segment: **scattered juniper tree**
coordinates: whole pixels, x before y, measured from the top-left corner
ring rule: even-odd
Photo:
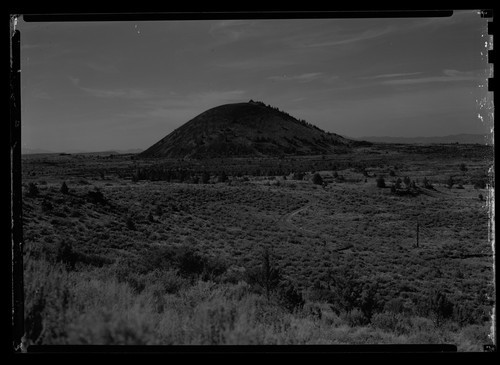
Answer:
[[[442,289],[435,289],[431,291],[430,296],[428,300],[428,304],[430,313],[433,318],[434,324],[438,327],[440,327],[445,319],[447,319],[451,317],[453,313],[453,303],[447,298]]]
[[[73,250],[72,244],[69,241],[65,240],[60,240],[57,249],[56,257],[56,261],[62,263],[66,266],[67,269],[73,269],[76,263],[76,254]]]
[[[424,188],[428,188],[429,181],[428,180],[426,177],[424,177],[422,182],[424,187]]]
[[[208,184],[210,180],[210,174],[206,171],[204,171],[202,175],[202,176],[201,180],[203,184]]]
[[[318,173],[316,173],[313,175],[312,182],[317,185],[321,185],[323,184],[323,180],[320,174]]]
[[[382,175],[379,175],[376,180],[377,187],[381,188],[385,188],[385,180]]]
[[[226,171],[222,171],[218,176],[218,182],[222,183],[227,181],[228,179],[227,174],[224,172]]]
[[[449,176],[448,181],[447,179],[446,184],[449,190],[450,189],[451,189],[454,184],[454,181],[452,176]]]
[[[403,179],[399,178],[396,180],[395,187],[397,189],[401,189],[401,186],[402,180]]]
[[[97,204],[98,203],[104,204],[106,201],[103,194],[99,188],[95,187],[94,190],[95,191],[89,191],[87,194],[88,197],[92,202]]]
[[[487,185],[487,178],[485,177],[475,177],[473,181],[475,190],[476,189],[485,189]]]
[[[302,172],[295,172],[293,175],[293,179],[296,180],[303,180],[304,176],[304,173]]]
[[[43,212],[48,212],[53,210],[53,206],[51,202],[48,200],[44,198],[44,200],[42,202],[41,207]]]
[[[279,301],[281,305],[289,311],[292,312],[297,309],[301,309],[304,305],[305,301],[302,295],[299,291],[291,282],[287,281],[280,284],[279,297]]]
[[[428,189],[432,189],[433,187],[429,180],[425,177],[424,176],[423,181],[424,188]]]
[[[127,228],[130,230],[136,230],[135,222],[133,221],[132,217],[128,217],[126,223]]]
[[[403,181],[405,185],[406,188],[409,188],[411,184],[411,180],[409,176],[405,176]]]
[[[272,260],[270,252],[268,248],[265,248],[262,255],[262,262],[260,268],[254,270],[249,272],[249,282],[254,284],[261,288],[265,293],[267,299],[270,300],[271,293],[278,288],[281,280],[281,273]]]
[[[360,295],[357,299],[357,306],[364,316],[364,320],[368,323],[371,321],[373,314],[379,310],[382,306],[382,302],[379,295],[378,290],[378,283],[372,284],[366,284],[361,291]]]
[[[30,197],[35,197],[39,196],[39,191],[38,187],[36,183],[29,183],[28,188],[28,194],[26,194]]]
[[[154,222],[155,222],[154,216],[153,216],[152,212],[149,212],[148,217],[148,221],[153,223]]]
[[[69,193],[69,189],[66,183],[67,182],[63,182],[60,189],[61,193],[66,195],[67,194]]]

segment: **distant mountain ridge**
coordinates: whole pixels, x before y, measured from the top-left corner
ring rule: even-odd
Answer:
[[[361,140],[377,143],[398,143],[407,144],[418,143],[422,144],[439,143],[479,144],[492,144],[492,136],[488,134],[457,134],[455,135],[424,137],[399,137],[377,136],[371,136],[356,138],[351,137],[352,139]]]
[[[271,156],[294,155],[307,155],[329,153],[341,153],[362,142],[351,140],[334,133],[326,132],[315,126],[302,120],[295,118],[283,111],[259,101],[250,100],[249,102],[226,104],[212,108],[200,114],[181,126],[141,153],[139,157],[196,158],[205,158],[229,156]]]
[[[78,150],[66,150],[57,152],[43,149],[31,148],[21,148],[21,155],[38,154],[55,154],[59,153],[72,154],[101,154],[99,155],[108,154],[134,154],[139,153],[143,151],[143,149],[137,149],[115,150],[92,151]]]

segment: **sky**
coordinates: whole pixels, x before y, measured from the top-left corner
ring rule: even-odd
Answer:
[[[440,136],[463,133],[489,133],[492,125],[482,106],[488,96],[486,79],[490,74],[487,58],[488,40],[486,19],[471,10],[455,12],[451,17],[437,18],[284,19],[87,22],[26,22],[20,17],[17,26],[21,33],[21,86],[22,148],[51,150],[55,152],[145,149],[205,110],[224,104],[257,100],[276,107],[327,131],[351,137],[376,136]]]

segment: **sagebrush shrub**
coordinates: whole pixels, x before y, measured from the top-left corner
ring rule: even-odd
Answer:
[[[376,183],[377,187],[381,188],[385,188],[385,178],[384,180],[383,176],[379,176],[376,180]]]
[[[345,313],[344,313],[343,317],[349,325],[349,326],[354,327],[362,326],[362,325],[366,324],[366,318],[362,312],[359,309],[355,308]]]

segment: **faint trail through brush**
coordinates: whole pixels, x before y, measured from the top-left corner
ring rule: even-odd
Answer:
[[[309,209],[314,209],[314,207],[318,205],[318,201],[315,199],[311,199],[307,204],[302,207],[284,215],[279,218],[278,222],[281,226],[291,230],[297,230],[308,234],[319,235],[325,247],[329,241],[330,245],[332,243],[332,239],[331,235],[301,227],[293,223],[292,219],[297,215]],[[343,251],[354,246],[351,244],[342,244],[334,243],[334,247],[333,251]]]

